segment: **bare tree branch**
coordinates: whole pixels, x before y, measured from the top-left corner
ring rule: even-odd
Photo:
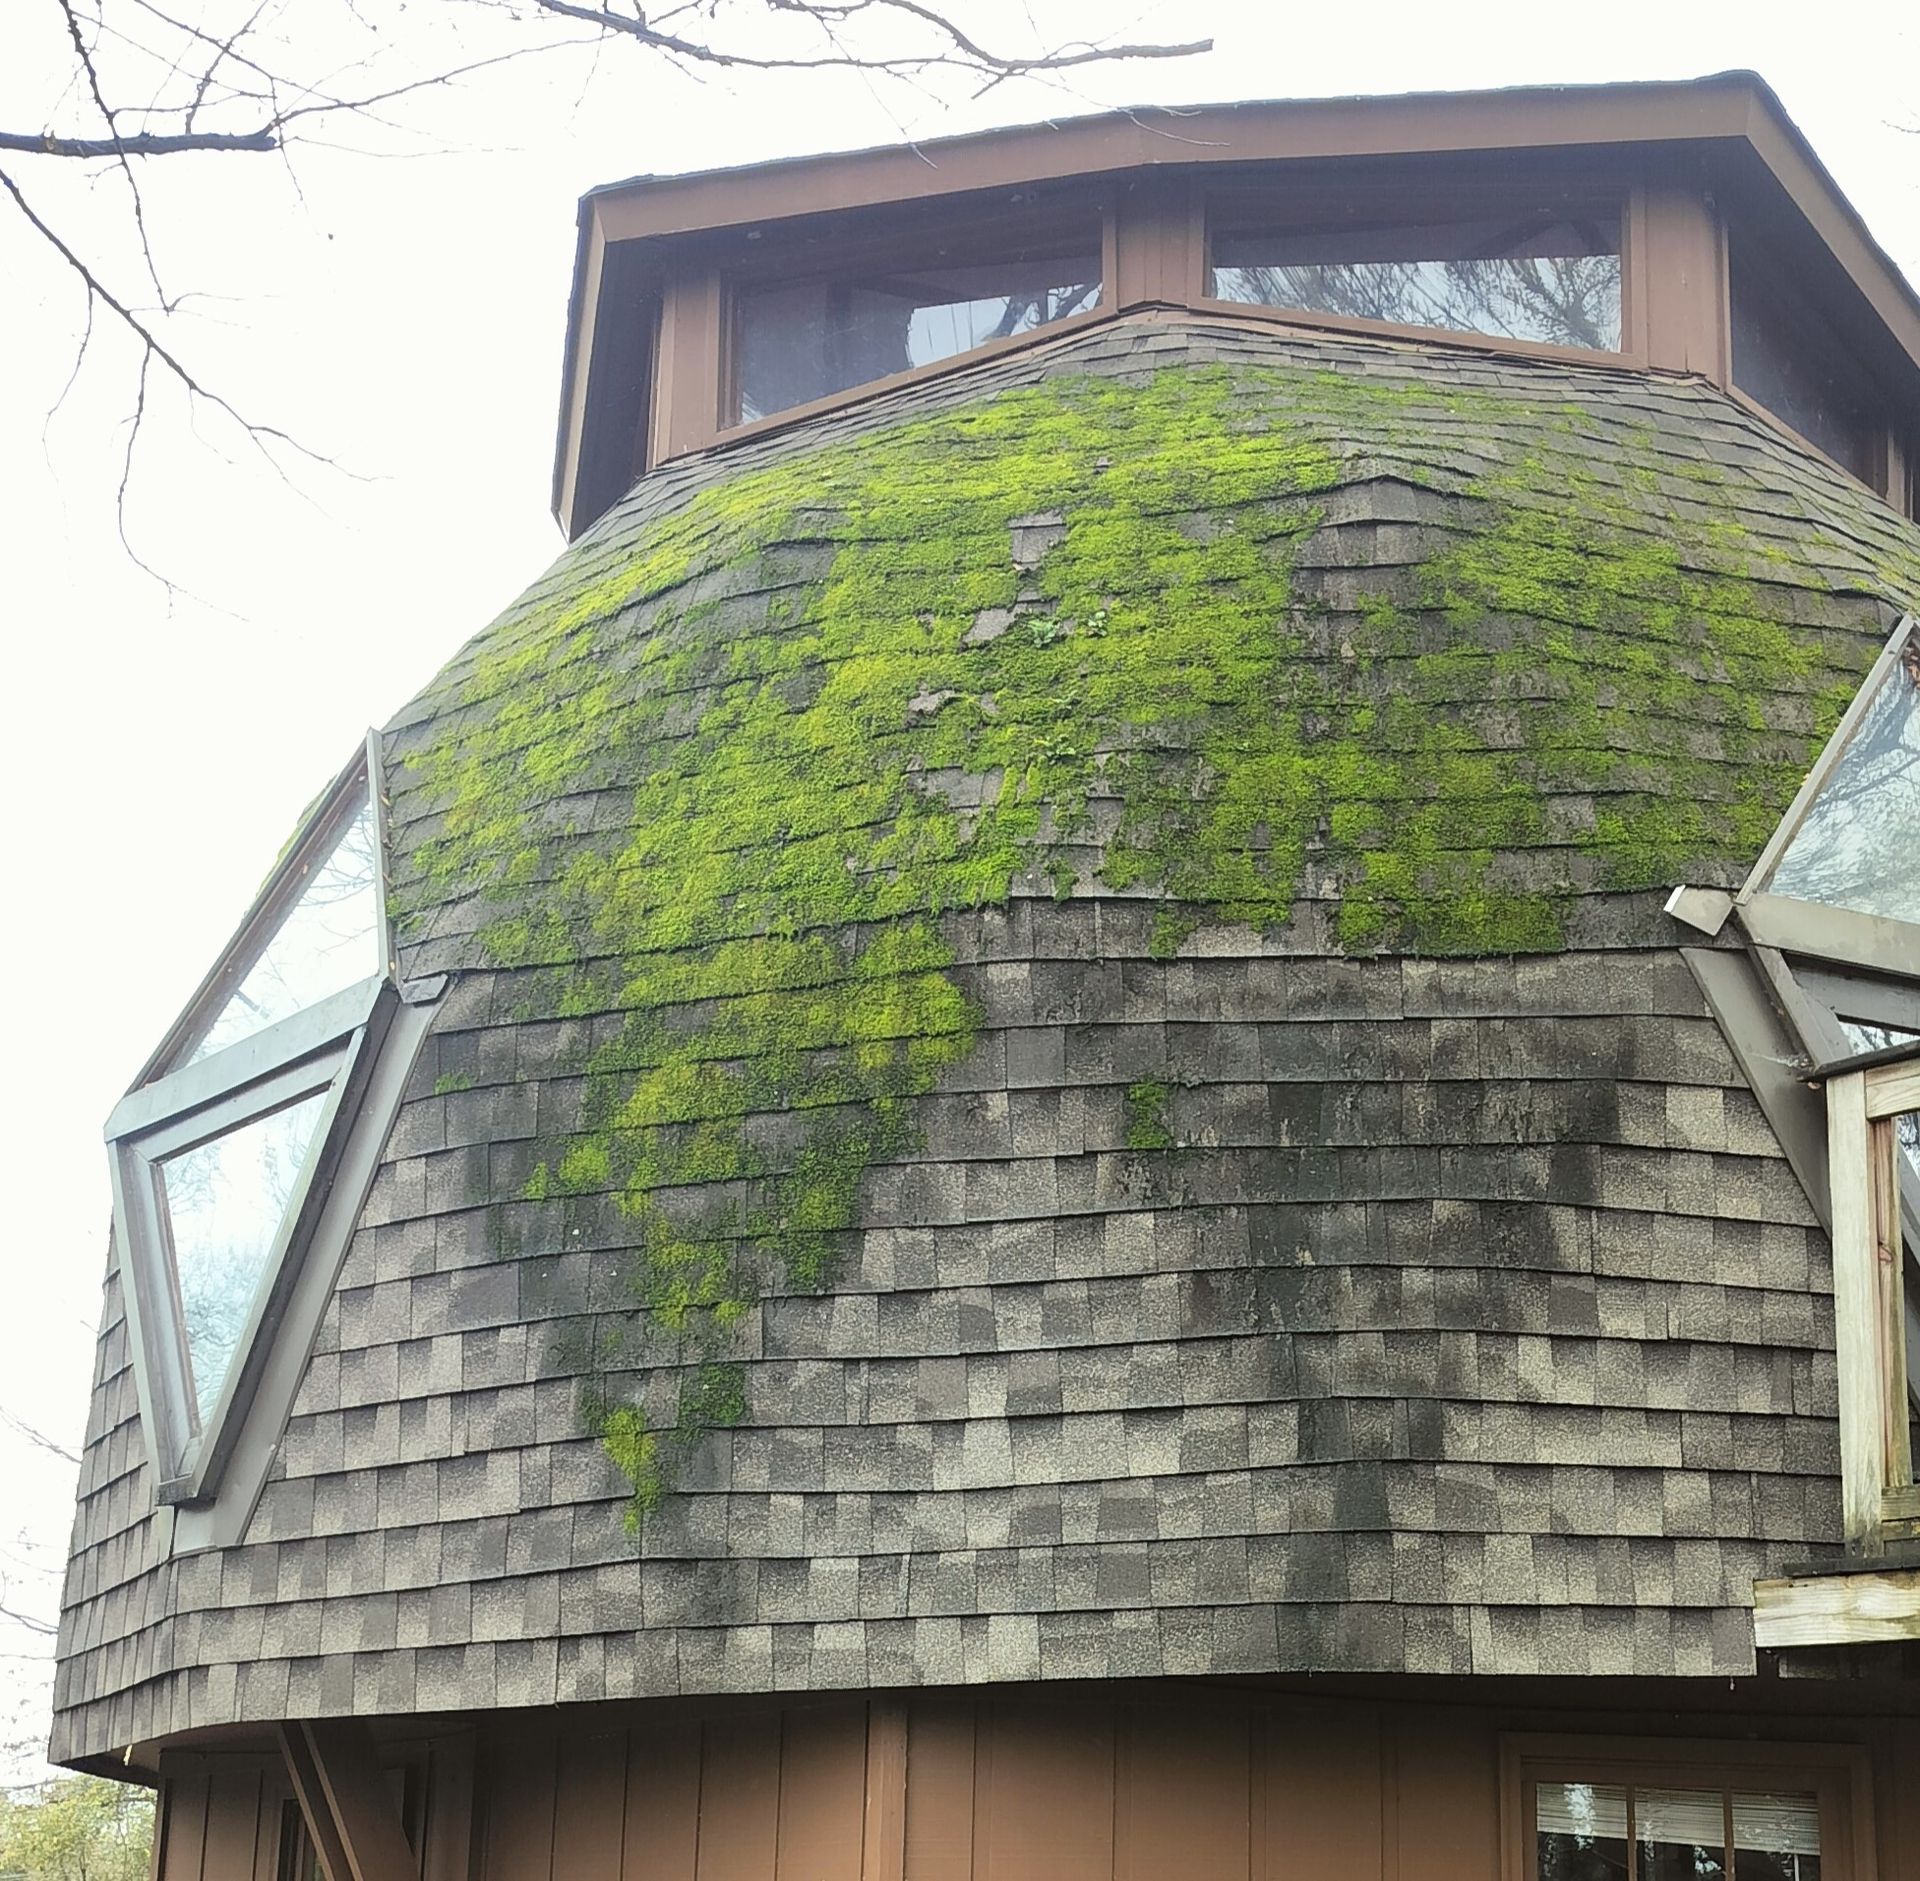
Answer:
[[[331,465],[284,430],[252,420],[186,361],[173,322],[191,296],[169,287],[150,227],[146,189],[158,160],[195,154],[279,154],[298,196],[290,151],[336,147],[321,127],[343,117],[371,130],[374,146],[422,135],[401,106],[528,58],[572,50],[597,64],[605,47],[629,44],[682,74],[849,72],[930,90],[934,78],[974,80],[979,93],[1016,78],[1053,80],[1095,64],[1189,56],[1211,44],[1046,43],[1035,29],[1030,50],[990,45],[937,0],[676,0],[651,14],[639,0],[448,0],[408,15],[404,31],[344,0],[331,7],[311,0],[57,0],[67,65],[37,128],[0,128],[0,153],[18,161],[0,172],[0,192],[85,290],[88,328],[76,354],[75,375],[89,362],[96,309],[131,337],[139,353],[115,500],[123,540],[139,444],[159,375],[242,432],[283,477],[278,446]],[[126,190],[124,213],[37,191],[25,167],[37,162],[80,167],[109,163]],[[153,303],[116,283],[129,264],[146,273]],[[133,252],[117,265],[96,257],[115,254],[114,236]]]
[[[161,156],[196,151],[233,151],[270,152],[278,147],[277,127],[270,126],[244,133],[190,132],[172,134],[138,133],[109,138],[96,138],[25,134],[0,131],[0,150],[86,160]]]

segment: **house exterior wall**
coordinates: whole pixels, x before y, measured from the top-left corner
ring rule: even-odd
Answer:
[[[1815,1765],[1840,1773],[1842,1834],[1823,1848],[1822,1881],[1912,1881],[1920,1872],[1920,1813],[1910,1781],[1920,1720],[1859,1710],[1844,1690],[1813,1703],[1755,1687],[1709,1695],[1624,1683],[1597,1707],[1566,1681],[1533,1698],[1472,1681],[1437,1681],[1339,1697],[1255,1684],[911,1693],[652,1707],[602,1706],[516,1718],[508,1713],[388,1746],[397,1796],[407,1795],[423,1875],[437,1881],[811,1881],[1517,1881],[1528,1877],[1518,1760],[1531,1748],[1652,1760],[1676,1788],[1713,1757],[1750,1759],[1756,1787],[1804,1788]],[[180,1756],[164,1780],[164,1836],[156,1881],[274,1881],[291,1804],[285,1781],[265,1759]]]

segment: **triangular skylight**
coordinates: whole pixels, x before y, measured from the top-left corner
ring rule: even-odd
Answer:
[[[1814,789],[1788,839],[1756,885],[1760,891],[1835,908],[1920,924],[1920,633],[1910,621],[1891,646],[1864,694],[1816,768]]]
[[[109,1123],[118,1233],[125,1258],[153,1456],[162,1495],[170,1501],[204,1500],[214,1486],[262,1376],[274,1329],[283,1321],[323,1215],[366,1088],[355,1069],[394,1023],[380,845],[378,752],[372,741],[337,778],[266,882],[239,929]],[[327,1258],[344,1250],[344,1234],[335,1234]]]
[[[158,1163],[173,1277],[178,1292],[193,1402],[202,1426],[209,1420],[245,1332],[261,1282],[315,1140],[326,1097],[324,1088]]]
[[[364,789],[357,803],[345,803],[337,836],[295,891],[296,896],[238,984],[216,1011],[188,1061],[192,1063],[379,973],[383,964],[376,847],[377,825]]]

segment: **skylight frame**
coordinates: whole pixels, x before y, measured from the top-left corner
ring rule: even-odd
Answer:
[[[1884,686],[1911,649],[1920,645],[1920,617],[1909,612],[1899,621],[1733,901],[1733,912],[1751,941],[1792,955],[1906,979],[1920,978],[1920,924],[1778,894],[1766,887]]]
[[[123,1257],[138,1266],[126,1291],[130,1330],[145,1361],[147,1390],[143,1394],[159,1498],[163,1503],[200,1500],[212,1491],[235,1434],[236,1410],[248,1400],[288,1277],[311,1236],[310,1197],[325,1191],[337,1148],[335,1126],[369,1035],[365,1019],[346,1037],[188,1110],[172,1112],[111,1143],[116,1225],[123,1225]],[[189,1148],[218,1139],[315,1092],[326,1096],[308,1149],[261,1267],[243,1326],[213,1408],[203,1421],[198,1415],[163,1186],[162,1163]]]
[[[216,1496],[323,1218],[336,1223],[323,1254],[337,1267],[352,1222],[328,1207],[335,1171],[361,1127],[357,1113],[383,1042],[402,1006],[387,906],[387,823],[378,734],[371,732],[311,810],[233,935],[106,1123],[115,1227],[142,1424],[159,1501],[164,1505],[204,1503]],[[305,1156],[264,1253],[242,1327],[213,1405],[204,1420],[199,1415],[162,1175],[164,1161],[232,1133],[302,1098],[325,1092]],[[355,820],[371,813],[375,972],[197,1059],[192,1056]],[[398,1089],[367,1123],[384,1142]],[[407,991],[416,1005],[430,1004],[441,983]],[[409,1063],[425,1027],[418,1021],[407,1026]]]
[[[388,916],[387,808],[380,778],[379,733],[369,730],[363,743],[309,813],[300,831],[270,872],[248,912],[133,1083],[136,1090],[168,1074],[187,1069],[191,1053],[211,1029],[227,999],[256,964],[299,899],[313,870],[326,861],[365,799],[374,818],[373,890],[381,969],[371,980],[390,979],[394,971],[394,945]]]

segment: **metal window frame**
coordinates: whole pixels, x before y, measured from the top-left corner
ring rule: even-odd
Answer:
[[[1908,612],[1896,623],[1887,641],[1734,900],[1735,911],[1750,927],[1755,919],[1773,932],[1758,936],[1764,943],[1897,973],[1920,973],[1920,930],[1906,923],[1773,894],[1765,887],[1786,850],[1798,834],[1819,795],[1850,744],[1880,690],[1920,631],[1920,617]],[[1909,934],[1904,961],[1890,950]]]
[[[428,1021],[422,1011],[445,982],[403,992],[396,986],[392,937],[387,919],[386,810],[377,733],[371,733],[315,804],[231,938],[106,1124],[116,1236],[143,1433],[161,1505],[203,1505],[217,1498],[323,1226],[329,1278],[337,1267],[405,1084],[386,1069],[378,1117],[358,1114],[397,1016],[408,1012],[406,1067],[410,1066]],[[261,1268],[240,1337],[217,1399],[203,1420],[195,1396],[163,1189],[162,1163],[318,1092],[326,1098],[309,1148]],[[198,1060],[189,1059],[231,994],[266,950],[313,874],[367,805],[374,818],[374,887],[380,969],[372,975]],[[355,1152],[355,1195],[345,1212],[333,1204],[343,1159]],[[264,1458],[249,1471],[243,1523],[264,1480]],[[308,1345],[319,1319],[316,1309],[300,1314]]]
[[[389,887],[385,858],[388,835],[386,795],[382,787],[379,733],[370,729],[361,745],[310,810],[296,836],[271,871],[243,919],[196,990],[133,1081],[135,1091],[180,1068],[210,1028],[227,999],[261,957],[303,891],[314,868],[326,861],[365,800],[371,805],[374,819],[374,896],[380,939],[381,977],[392,977],[395,951],[386,912]]]

